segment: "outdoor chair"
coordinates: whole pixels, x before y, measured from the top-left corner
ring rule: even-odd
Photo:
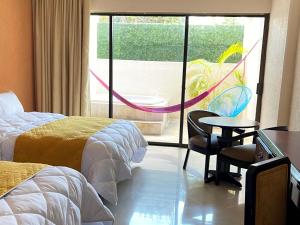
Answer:
[[[188,135],[189,140],[188,143],[188,147],[183,167],[183,169],[186,169],[187,164],[189,156],[191,150],[205,155],[205,161],[204,180],[206,183],[213,180],[213,176],[209,176],[209,174],[214,175],[214,171],[209,170],[210,155],[216,155],[219,149],[217,135],[212,133],[212,127],[198,122],[199,118],[205,117],[220,116],[212,112],[201,110],[196,110],[188,113],[187,117]]]

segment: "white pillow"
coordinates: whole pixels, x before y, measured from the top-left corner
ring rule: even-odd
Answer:
[[[0,93],[0,116],[3,115],[7,115],[14,114],[20,112],[24,112],[24,109],[21,103],[16,95],[12,92],[7,92],[3,93]]]

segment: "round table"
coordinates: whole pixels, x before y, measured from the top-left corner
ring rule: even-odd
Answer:
[[[210,126],[213,126],[222,128],[222,137],[227,138],[233,137],[232,136],[233,130],[238,128],[242,129],[249,128],[258,128],[259,126],[259,122],[245,119],[239,119],[228,117],[203,117],[198,120],[199,122]]]
[[[259,122],[245,119],[241,119],[226,117],[203,117],[198,120],[199,123],[201,123],[214,127],[220,127],[222,130],[222,135],[220,135],[224,138],[231,138],[233,133],[234,129],[257,128],[259,127]],[[239,187],[241,187],[241,186],[240,182],[235,179],[234,177],[239,177],[242,175],[239,173],[234,173],[230,172],[230,165],[228,164],[224,164],[221,166],[221,170],[220,179],[221,179],[234,184]],[[226,147],[229,145],[225,145],[222,147]]]

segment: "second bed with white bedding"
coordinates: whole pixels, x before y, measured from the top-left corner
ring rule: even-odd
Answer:
[[[117,182],[127,179],[131,177],[131,162],[140,162],[145,155],[147,143],[138,128],[132,122],[124,120],[118,120],[100,131],[91,136],[86,143],[83,152],[81,167],[81,171],[83,174],[101,196],[110,202],[116,204],[117,202]],[[17,137],[25,132],[53,121],[63,119],[65,115],[50,113],[28,112],[18,112],[11,115],[0,115],[0,160],[13,160],[14,148]]]
[[[114,220],[113,216],[108,208],[104,206],[101,200],[94,189],[78,171],[65,167],[59,167],[47,166],[31,178],[20,184],[3,197],[0,198],[0,225],[80,225],[85,224],[112,225]]]

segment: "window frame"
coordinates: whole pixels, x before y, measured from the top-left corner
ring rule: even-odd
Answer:
[[[265,71],[266,57],[268,37],[269,27],[270,13],[242,14],[202,13],[190,13],[192,14],[180,13],[176,14],[170,13],[122,13],[100,12],[91,12],[90,16],[109,16],[109,113],[108,111],[109,118],[113,118],[113,97],[112,93],[113,87],[113,24],[113,16],[147,16],[152,17],[157,16],[164,17],[162,16],[171,17],[184,17],[185,19],[184,35],[183,58],[182,82],[181,87],[181,103],[180,118],[179,139],[177,143],[169,142],[147,142],[151,145],[162,146],[176,147],[187,148],[187,144],[183,143],[184,115],[185,90],[186,88],[186,74],[188,51],[189,20],[190,16],[209,17],[214,17],[212,16],[221,17],[257,17],[264,18],[264,27],[262,45],[260,64],[259,81],[256,92],[257,96],[256,111],[255,117],[256,121],[260,122],[262,102],[262,96],[263,92]]]

